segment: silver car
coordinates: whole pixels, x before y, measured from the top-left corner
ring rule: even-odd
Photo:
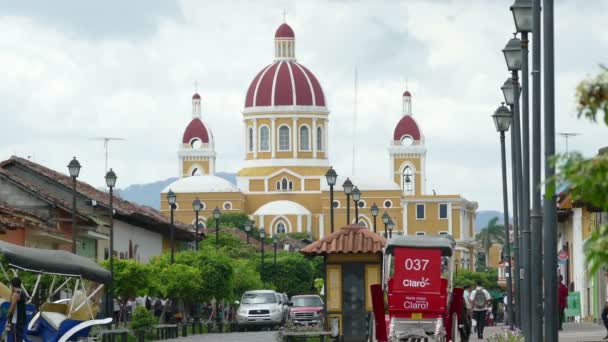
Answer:
[[[283,320],[283,310],[282,303],[279,303],[279,297],[275,291],[271,290],[257,290],[253,291],[246,291],[243,295],[239,303],[239,307],[237,311],[237,330],[240,331],[249,327],[272,327],[280,325]]]

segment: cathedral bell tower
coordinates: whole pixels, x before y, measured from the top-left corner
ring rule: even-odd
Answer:
[[[216,155],[214,149],[214,139],[212,133],[201,120],[201,96],[196,92],[192,97],[192,118],[185,130],[178,150],[179,166],[179,178],[201,175],[214,175],[215,171],[215,161]]]
[[[424,142],[424,138],[417,122],[413,117],[412,110],[412,95],[407,89],[402,96],[402,117],[396,126],[394,132],[389,149],[391,168],[391,179],[401,187],[404,196],[425,195],[425,166],[426,149]]]

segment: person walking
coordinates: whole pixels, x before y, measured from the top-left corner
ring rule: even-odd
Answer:
[[[602,311],[601,316],[604,326],[608,332],[608,295]],[[607,334],[604,338],[604,339],[608,339],[608,333]]]
[[[483,339],[483,333],[486,321],[486,317],[487,313],[490,308],[491,297],[488,291],[482,287],[482,280],[478,280],[476,289],[472,292],[469,298],[472,304],[473,310],[473,316],[477,323],[477,334],[479,339]]]
[[[560,273],[559,277],[558,290],[557,288],[558,296],[559,318],[559,331],[563,330],[563,323],[565,314],[565,310],[567,307],[568,290],[567,286],[563,283],[563,277]]]
[[[11,300],[11,304],[7,316],[6,325],[6,329],[11,336],[13,342],[23,342],[23,336],[26,320],[26,296],[24,292],[21,288],[21,282],[20,278],[16,277],[11,280],[11,287],[12,291]]]

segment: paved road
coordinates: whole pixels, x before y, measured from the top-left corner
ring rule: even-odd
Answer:
[[[205,334],[192,336],[171,340],[166,340],[169,342],[246,342],[272,342],[276,340],[277,331],[270,331],[268,332],[247,332],[235,333],[213,334]]]
[[[559,342],[604,342],[603,338],[606,336],[606,330],[601,325],[590,323],[569,323],[564,325],[564,330],[559,333]],[[489,337],[503,329],[504,327],[499,326],[489,328],[484,332],[485,338]],[[473,335],[469,341],[478,341],[475,335]]]

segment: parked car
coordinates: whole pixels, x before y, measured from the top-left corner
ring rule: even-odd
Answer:
[[[288,319],[296,325],[324,325],[323,308],[323,302],[320,296],[316,295],[295,295],[297,296],[292,296],[289,305],[289,314]]]
[[[282,305],[283,314],[282,319],[282,324],[286,323],[289,313],[289,298],[286,293],[278,293],[279,300],[281,305]]]
[[[237,330],[246,329],[250,327],[272,327],[280,325],[283,319],[283,310],[277,293],[272,290],[256,290],[254,291],[246,291],[242,296],[237,313]]]

